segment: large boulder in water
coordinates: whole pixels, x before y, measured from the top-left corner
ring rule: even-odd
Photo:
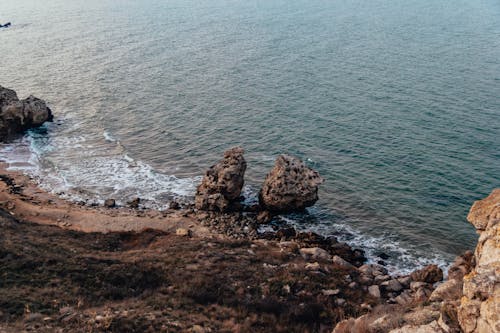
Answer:
[[[308,167],[298,158],[286,155],[280,155],[277,159],[273,168],[267,176],[259,193],[259,203],[267,210],[278,212],[285,212],[301,210],[314,204],[318,199],[318,187],[324,180],[316,171]]]
[[[244,150],[239,147],[235,147],[228,150],[224,153],[224,158],[216,164],[210,167],[206,172],[201,183],[198,187],[195,197],[195,205],[196,209],[213,211],[226,212],[231,210],[240,197],[242,188],[244,183],[244,174],[246,170],[246,162],[243,156]]]
[[[14,135],[22,132],[28,129],[42,125],[46,121],[52,121],[53,118],[51,110],[47,107],[44,101],[33,96],[30,96],[23,100],[19,100],[15,91],[0,86],[0,142],[8,139]]]

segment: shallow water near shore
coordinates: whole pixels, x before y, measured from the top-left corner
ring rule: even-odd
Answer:
[[[12,21],[13,27],[0,31],[2,50],[0,61],[0,84],[16,90],[22,99],[31,93],[51,103],[57,121],[0,148],[0,157],[37,178],[42,187],[74,200],[100,201],[111,196],[123,203],[135,196],[147,199],[145,204],[164,209],[172,198],[189,200],[204,170],[220,158],[225,149],[238,144],[245,148],[248,165],[246,195],[253,198],[278,153],[297,154],[327,180],[320,191],[320,201],[307,214],[281,217],[294,226],[336,236],[368,251],[374,261],[381,252],[391,255],[387,262],[393,270],[404,271],[429,262],[449,263],[456,255],[474,246],[476,238],[473,228],[464,220],[470,205],[500,185],[500,5],[495,0],[455,1],[313,1],[154,1],[63,1],[5,0],[0,6],[0,21]]]

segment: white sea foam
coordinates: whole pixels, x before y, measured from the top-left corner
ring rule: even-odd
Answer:
[[[90,146],[86,139],[80,136],[68,138],[53,136],[49,143],[46,138],[38,138],[28,135],[13,143],[0,145],[0,159],[9,162],[9,169],[22,171],[35,178],[43,189],[59,195],[68,200],[102,204],[106,198],[115,198],[119,204],[123,205],[132,198],[139,196],[146,207],[166,209],[170,200],[189,200],[194,194],[196,184],[201,180],[201,176],[190,178],[179,178],[157,172],[148,164],[137,160],[124,153],[114,155],[102,156],[87,152]],[[311,223],[304,222],[304,216],[291,214],[278,216],[282,221],[300,230],[310,230],[326,236],[333,235],[340,240],[365,251],[370,263],[382,260],[379,256],[383,252],[390,256],[385,262],[387,267],[392,274],[406,274],[416,269],[434,262],[444,269],[450,261],[444,254],[428,252],[424,253],[418,249],[406,244],[401,244],[396,235],[374,236],[359,232],[350,226],[347,221],[337,221],[333,224],[328,217],[320,217]],[[42,156],[54,150],[55,146],[59,149],[65,147],[78,148],[83,157],[77,165],[72,161],[58,161],[57,166],[50,162],[50,158]],[[246,204],[257,203],[257,190],[249,185],[244,185],[243,194]],[[324,214],[314,209],[312,215],[324,216]]]
[[[116,142],[117,140],[107,131],[103,131],[103,135],[106,141],[111,142]]]
[[[436,264],[446,272],[451,260],[447,254],[429,250],[425,252],[409,244],[403,244],[398,240],[396,235],[387,234],[380,236],[369,235],[356,230],[348,225],[348,221],[333,223],[330,220],[326,221],[318,221],[314,224],[304,224],[293,216],[278,216],[286,223],[295,227],[299,230],[310,230],[326,236],[334,235],[339,241],[344,242],[355,248],[364,250],[369,263],[376,263],[380,261],[384,261],[386,267],[392,274],[403,275],[430,264]],[[387,260],[380,257],[382,252],[390,256]]]
[[[83,137],[65,138],[54,136],[49,144],[32,136],[28,135],[12,143],[0,145],[0,159],[9,163],[9,169],[21,171],[29,175],[38,181],[40,187],[50,192],[72,201],[82,201],[90,203],[101,203],[108,198],[115,198],[119,204],[124,204],[132,198],[139,197],[146,207],[161,209],[168,208],[168,202],[172,199],[183,201],[191,197],[194,193],[196,184],[200,181],[200,177],[180,178],[158,172],[145,162],[135,160],[126,154],[120,154],[104,156],[90,152],[92,147]],[[61,149],[78,149],[83,157],[76,163],[72,160],[59,160],[52,164],[50,156],[44,157],[43,155],[53,150],[55,146]]]

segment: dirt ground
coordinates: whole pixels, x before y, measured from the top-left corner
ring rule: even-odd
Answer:
[[[331,254],[352,255],[352,251],[331,239],[326,239],[313,234],[300,234],[291,239],[285,236],[256,240],[235,240],[210,231],[182,212],[172,213],[175,218],[169,219],[168,214],[118,211],[107,212],[57,204],[53,199],[34,195],[31,187],[17,184],[11,175],[1,177],[0,222],[0,333],[25,332],[330,332],[335,323],[345,318],[364,313],[359,304],[374,302],[364,292],[349,285],[358,274],[356,270],[338,266],[330,261],[306,260],[299,254],[298,247],[322,247]],[[131,230],[121,231],[120,226],[128,226],[115,216],[138,217],[144,224],[137,222]],[[121,223],[106,223],[106,231],[117,229],[111,232],[83,232],[106,222],[107,218]],[[179,226],[191,229],[191,236],[178,236],[175,231]],[[65,220],[54,218],[66,210]]]

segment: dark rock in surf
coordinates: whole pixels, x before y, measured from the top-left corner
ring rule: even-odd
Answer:
[[[104,203],[104,206],[107,208],[114,208],[116,205],[116,201],[113,199],[106,199]]]
[[[224,158],[216,164],[210,167],[206,172],[200,185],[198,186],[195,197],[195,207],[200,210],[227,212],[233,210],[237,205],[244,182],[244,174],[246,170],[246,162],[243,156],[244,150],[239,147],[235,147],[228,150],[224,153]]]
[[[30,96],[23,100],[19,100],[15,91],[0,86],[0,141],[4,141],[28,129],[41,126],[44,122],[53,120],[53,116],[51,110],[46,106],[46,102],[33,96]]]
[[[298,158],[286,155],[280,155],[277,159],[273,168],[267,176],[259,193],[259,202],[265,209],[276,212],[288,212],[301,210],[313,205],[318,199],[318,187],[324,180],[317,172],[308,167]]]

